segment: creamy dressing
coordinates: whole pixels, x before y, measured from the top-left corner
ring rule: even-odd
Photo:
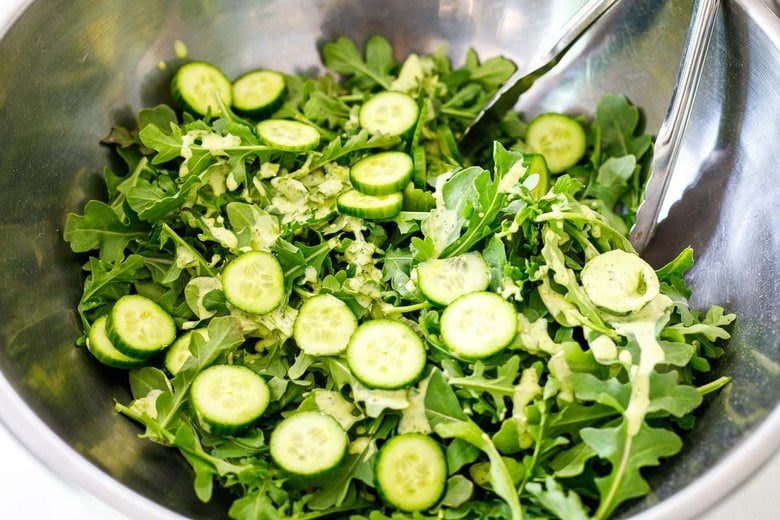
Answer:
[[[525,175],[527,171],[527,167],[524,165],[522,160],[517,160],[504,175],[500,180],[497,189],[498,193],[517,193],[519,190],[520,181]]]
[[[357,422],[362,418],[355,413],[356,409],[353,403],[345,399],[340,392],[320,389],[314,392],[315,403],[320,411],[334,418],[346,432]]]
[[[640,357],[639,364],[631,367],[631,379],[632,389],[629,403],[624,413],[629,437],[636,435],[641,427],[650,405],[650,376],[655,366],[663,362],[665,358],[663,350],[657,339],[657,332],[660,324],[668,317],[667,313],[673,304],[672,300],[663,294],[659,294],[650,302],[632,317],[624,320],[619,319],[609,322],[619,334],[625,337],[633,337],[639,346],[640,350]]]
[[[512,399],[512,418],[516,426],[520,447],[524,449],[528,448],[533,444],[533,440],[528,433],[528,419],[525,410],[526,406],[531,403],[537,396],[541,394],[542,389],[538,382],[538,375],[535,369],[531,368],[523,369],[520,381],[514,388]]]
[[[384,409],[403,410],[410,406],[408,395],[406,390],[388,390],[370,389],[357,383],[352,386],[354,400],[364,402],[366,409],[367,416],[374,418],[378,417]]]
[[[397,428],[398,434],[414,432],[423,433],[431,433],[432,429],[425,413],[425,397],[430,377],[420,381],[419,388],[410,388],[407,395],[409,406],[402,410],[402,415]]]

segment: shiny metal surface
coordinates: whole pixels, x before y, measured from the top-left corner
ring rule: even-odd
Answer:
[[[376,33],[389,37],[400,57],[412,51],[427,52],[444,40],[457,61],[471,45],[484,57],[501,52],[525,65],[538,42],[549,36],[582,4],[582,0],[429,0],[286,0],[215,2],[203,0],[156,2],[38,0],[30,3],[0,41],[0,286],[0,420],[50,467],[132,518],[224,518],[224,500],[202,505],[193,495],[190,471],[174,452],[137,438],[138,427],[112,412],[113,399],[128,400],[125,375],[100,367],[73,344],[79,329],[73,310],[80,293],[80,262],[60,239],[65,212],[79,211],[87,198],[100,195],[99,174],[111,156],[97,141],[117,122],[126,124],[140,107],[168,100],[167,83],[178,62],[173,42],[185,41],[191,57],[220,63],[230,76],[261,66],[299,72],[319,69],[318,46],[342,34],[361,41]],[[777,4],[768,0],[723,0],[690,121],[661,214],[657,233],[646,252],[648,260],[659,266],[690,243],[698,260],[688,279],[696,293],[695,307],[718,303],[739,314],[730,348],[714,375],[731,374],[734,383],[707,404],[682,453],[649,476],[656,492],[619,513],[647,518],[688,518],[698,515],[754,471],[780,445],[780,293],[780,228],[776,215],[780,192],[777,174],[780,153],[780,27]],[[690,0],[621,0],[563,59],[553,75],[542,78],[520,99],[519,108],[529,117],[546,110],[590,113],[604,93],[623,93],[644,109],[644,123],[649,132],[657,133],[669,103],[692,10]]]
[[[683,51],[682,61],[667,113],[656,136],[654,153],[650,168],[651,174],[646,188],[644,200],[637,213],[635,223],[630,232],[630,239],[637,252],[642,253],[652,238],[665,193],[668,188],[691,113],[701,77],[720,2],[719,0],[696,0],[694,4],[691,25]]]
[[[532,86],[536,80],[553,69],[563,56],[583,34],[590,27],[606,12],[614,5],[617,0],[592,0],[583,4],[564,24],[544,41],[525,66],[519,68],[485,106],[465,130],[459,142],[459,148],[464,157],[470,157],[480,146],[485,144],[485,136],[490,127],[497,124],[517,103],[520,96]]]

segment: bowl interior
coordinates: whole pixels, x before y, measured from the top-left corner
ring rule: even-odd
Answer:
[[[34,0],[0,41],[0,217],[0,309],[0,419],[24,440],[24,427],[45,428],[55,435],[27,436],[30,449],[57,470],[134,517],[165,517],[171,510],[192,518],[224,518],[224,500],[204,505],[193,495],[190,471],[176,453],[138,438],[139,427],[113,413],[113,400],[129,401],[125,374],[99,366],[86,352],[73,346],[80,330],[74,310],[81,291],[81,262],[61,239],[65,213],[80,212],[86,200],[101,195],[100,171],[113,160],[99,141],[114,124],[129,124],[138,108],[170,101],[168,86],[172,73],[182,61],[174,51],[177,39],[186,45],[189,57],[218,63],[231,77],[258,66],[308,74],[320,70],[319,47],[342,34],[360,42],[377,33],[389,37],[399,58],[412,51],[427,52],[445,41],[455,62],[473,45],[484,58],[501,52],[521,64],[528,61],[536,45],[583,2],[456,0],[362,0],[238,0],[226,5],[202,0],[112,2],[95,0],[80,2]],[[777,408],[780,395],[780,333],[778,301],[780,230],[775,214],[780,191],[776,170],[780,154],[780,116],[780,22],[762,0],[723,1],[692,119],[656,237],[646,255],[653,265],[661,265],[690,244],[698,261],[689,276],[697,307],[718,304],[739,315],[729,349],[713,374],[733,376],[733,383],[705,406],[682,454],[649,476],[656,487],[653,495],[623,511],[623,516],[645,511],[699,479],[708,479],[721,496],[740,479],[718,473],[717,463],[750,444],[752,456],[740,477],[744,477],[777,447],[779,441],[750,435],[763,424],[780,430]],[[673,86],[691,11],[691,1],[625,0],[574,47],[558,68],[521,98],[519,108],[529,116],[547,110],[592,113],[599,98],[606,93],[623,93],[644,110],[644,125],[653,134],[661,124]],[[697,513],[716,497],[684,501],[673,516],[683,518]],[[114,478],[107,485],[101,471]],[[31,410],[35,419],[20,419]]]

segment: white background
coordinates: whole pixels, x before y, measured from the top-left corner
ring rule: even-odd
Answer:
[[[45,519],[50,520],[105,520],[121,518],[81,490],[75,488],[54,475],[37,459],[30,455],[4,427],[0,424],[0,518],[27,520]],[[704,516],[705,520],[731,520],[738,519],[761,520],[774,520],[780,518],[780,453],[754,477],[754,478],[715,509]],[[0,35],[6,26],[26,0],[0,0]]]

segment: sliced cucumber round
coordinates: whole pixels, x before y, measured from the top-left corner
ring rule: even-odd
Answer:
[[[457,299],[443,310],[440,320],[441,337],[445,344],[456,356],[468,360],[485,359],[501,351],[511,343],[517,333],[517,313],[513,305],[499,295],[491,292],[472,292]]]
[[[212,115],[219,113],[218,97],[227,106],[232,105],[232,86],[230,81],[220,69],[211,64],[200,61],[194,61],[186,64],[179,68],[172,80],[171,91],[174,99],[182,110],[201,116]]]
[[[432,438],[420,433],[406,433],[392,438],[381,447],[377,460],[375,473],[376,487],[383,500],[401,510],[408,512],[424,511],[433,507],[441,498],[446,487],[447,465],[443,450]]]
[[[265,411],[270,401],[270,390],[264,379],[251,369],[241,365],[214,365],[198,373],[193,380],[190,390],[190,399],[193,410],[205,430],[218,435],[232,435],[253,424]]]
[[[86,343],[87,348],[91,354],[103,364],[116,368],[127,369],[136,368],[144,365],[148,360],[128,356],[116,349],[108,336],[106,329],[107,316],[100,316],[90,327]]]
[[[416,124],[419,111],[417,103],[413,98],[400,92],[386,91],[375,95],[366,101],[361,108],[359,114],[359,124],[373,134],[381,134],[399,136],[405,135],[413,129]]]
[[[392,193],[387,195],[375,196],[363,194],[356,190],[352,189],[345,192],[340,195],[337,200],[337,207],[340,212],[347,215],[374,220],[386,219],[394,217],[401,211],[403,204],[403,196],[401,192]]]
[[[407,186],[412,177],[413,163],[411,157],[405,153],[397,151],[389,151],[368,156],[355,163],[350,169],[350,180],[355,189],[367,195],[388,195],[400,191]]]
[[[156,303],[148,298],[136,294],[123,296],[114,304],[107,318],[106,327],[108,337],[117,350],[130,357],[146,359],[164,350],[175,341],[177,332],[174,320],[165,310]]]
[[[253,314],[265,314],[273,310],[281,304],[285,297],[284,278],[282,267],[277,259],[271,253],[260,251],[250,251],[237,257],[227,264],[222,273],[222,282],[225,296],[229,303],[241,310]]]
[[[347,304],[337,297],[330,294],[319,294],[305,301],[300,308],[293,327],[293,337],[300,349],[310,355],[317,356],[336,355],[344,352],[351,337],[358,325],[357,319]]]
[[[411,327],[403,322],[386,319],[376,319],[362,323],[352,336],[346,350],[347,363],[354,376],[367,387],[382,389],[397,389],[410,386],[422,376],[426,365],[427,356],[424,344],[421,339]]]
[[[584,129],[575,119],[559,113],[546,113],[537,117],[529,123],[526,134],[526,143],[534,151],[543,155],[550,173],[555,174],[560,173],[574,166],[584,156],[586,148],[586,137]]]
[[[256,70],[247,73],[236,79],[232,84],[233,100],[233,108],[240,114],[257,118],[270,115],[282,105],[286,89],[285,78],[281,73],[269,70]]]
[[[433,303],[440,305],[448,305],[459,297],[472,292],[483,291],[488,288],[490,281],[490,271],[488,265],[478,252],[470,252],[456,256],[443,259],[431,259],[420,263],[416,268],[417,278],[417,286],[425,297]]]
[[[193,335],[197,334],[207,340],[209,336],[208,331],[205,327],[187,332],[179,337],[167,350],[164,357],[164,367],[174,376],[178,374],[189,358],[193,357],[190,348]]]
[[[280,151],[299,152],[309,151],[315,149],[318,145],[320,141],[320,135],[317,129],[309,125],[296,121],[280,119],[267,119],[257,124],[256,129],[259,136],[267,145]]]
[[[653,268],[638,255],[621,250],[613,250],[594,257],[586,263],[581,272],[581,281],[587,295],[596,306],[619,315],[637,311],[657,296],[660,290],[658,278]]]
[[[276,464],[289,473],[310,477],[324,474],[336,468],[345,456],[348,445],[348,435],[333,417],[317,411],[302,411],[288,416],[277,424],[271,435],[270,444],[270,455]]]

